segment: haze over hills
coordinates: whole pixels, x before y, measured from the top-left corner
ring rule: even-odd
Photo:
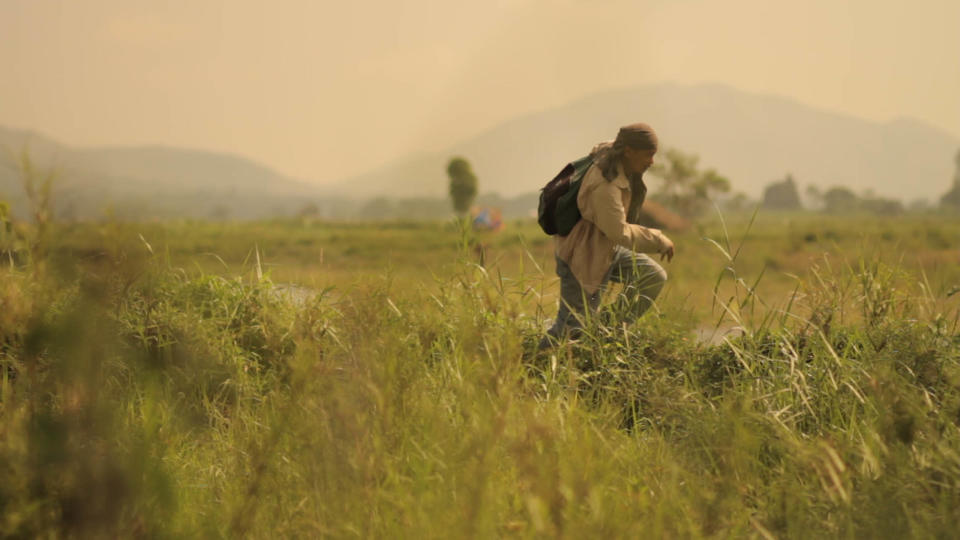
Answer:
[[[178,217],[247,219],[293,214],[310,205],[326,217],[447,216],[445,164],[453,154],[467,157],[479,177],[481,194],[496,193],[511,200],[487,196],[481,202],[503,207],[505,214],[526,215],[536,204],[534,193],[568,161],[585,154],[597,142],[613,137],[621,124],[643,119],[657,128],[662,145],[698,154],[704,167],[713,167],[730,179],[734,189],[758,198],[766,184],[792,173],[802,189],[811,184],[823,188],[841,184],[861,194],[866,190],[908,202],[922,197],[933,202],[950,187],[959,138],[911,119],[879,123],[815,109],[784,98],[756,95],[717,85],[687,86],[664,84],[597,93],[560,108],[525,115],[434,154],[418,155],[341,182],[321,186],[292,179],[264,165],[235,155],[160,146],[88,148],[71,147],[34,132],[0,127],[0,198],[11,202],[15,212],[22,213],[27,203],[12,158],[24,146],[41,166],[55,165],[60,172],[55,189],[55,207],[61,217],[84,219],[100,217],[107,211],[137,219]],[[393,208],[374,197],[412,199]]]
[[[802,187],[812,184],[821,188],[842,185],[861,193],[869,189],[880,195],[909,201],[920,198],[934,200],[948,189],[953,172],[953,157],[960,145],[960,138],[917,121],[904,119],[883,124],[812,108],[786,98],[751,94],[720,85],[685,86],[664,84],[609,91],[588,96],[563,107],[525,115],[435,154],[415,156],[342,182],[338,191],[352,195],[390,194],[396,196],[425,195],[443,196],[446,184],[444,168],[449,157],[460,154],[471,161],[483,191],[494,191],[508,196],[537,190],[567,162],[587,153],[596,142],[613,138],[619,126],[634,121],[648,121],[658,132],[662,145],[698,154],[702,166],[715,168],[730,179],[734,189],[758,198],[766,185],[791,173]]]
[[[263,165],[238,156],[205,151],[158,146],[129,147],[79,148],[69,147],[35,132],[0,128],[0,172],[0,197],[9,200],[15,209],[24,207],[25,198],[15,164],[16,156],[25,147],[34,161],[44,169],[54,167],[58,172],[54,191],[56,208],[59,214],[82,219],[101,216],[107,210],[128,217],[227,217],[254,218],[293,213],[307,200],[318,196],[318,188],[287,177]]]

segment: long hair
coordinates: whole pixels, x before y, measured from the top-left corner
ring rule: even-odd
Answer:
[[[608,141],[596,145],[591,152],[595,162],[600,169],[604,179],[609,182],[614,180],[618,173],[617,168],[622,158],[624,150],[626,146],[623,141]]]

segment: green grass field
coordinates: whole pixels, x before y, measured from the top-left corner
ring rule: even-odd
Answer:
[[[960,220],[929,216],[891,218],[761,214],[709,220],[676,236],[677,257],[665,266],[671,277],[655,309],[631,327],[594,324],[583,340],[537,356],[532,347],[557,307],[552,242],[529,221],[510,223],[502,233],[464,234],[452,223],[192,222],[55,225],[45,231],[11,227],[0,238],[0,533],[12,537],[617,537],[954,537],[960,509]]]

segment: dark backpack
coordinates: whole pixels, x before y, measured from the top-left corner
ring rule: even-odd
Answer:
[[[580,219],[581,215],[577,203],[577,197],[583,177],[594,161],[592,156],[586,156],[568,164],[541,190],[538,208],[538,222],[545,234],[566,236]]]

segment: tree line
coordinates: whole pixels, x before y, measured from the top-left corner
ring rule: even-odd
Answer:
[[[765,186],[761,201],[753,201],[742,192],[732,192],[732,185],[729,179],[712,168],[701,168],[698,155],[672,148],[664,151],[649,172],[654,187],[648,198],[686,218],[696,218],[710,211],[715,204],[723,211],[748,211],[759,204],[765,209],[783,211],[812,210],[835,214],[856,213],[867,213],[879,215],[895,215],[908,211],[928,211],[938,209],[926,201],[914,201],[905,205],[902,201],[877,195],[871,189],[859,194],[844,186],[833,186],[823,189],[808,184],[801,198],[799,183],[790,174]],[[448,162],[449,194],[455,213],[462,215],[468,212],[477,195],[479,182],[468,161],[460,155]],[[950,189],[939,199],[939,209],[948,212],[960,212],[960,150],[955,156],[956,170]],[[516,198],[519,207],[526,202],[535,206],[535,197],[527,195]]]
[[[823,190],[811,184],[805,189],[806,205],[801,200],[798,184],[791,174],[787,174],[785,178],[767,185],[763,193],[762,204],[764,208],[776,210],[798,210],[805,209],[820,210],[828,213],[839,214],[855,212],[870,213],[881,215],[895,215],[908,210],[935,210],[933,206],[924,201],[915,201],[906,206],[899,200],[878,196],[870,189],[860,195],[843,186],[834,186]],[[955,171],[951,186],[939,199],[939,209],[946,212],[955,213],[960,212],[960,150],[955,157]]]

